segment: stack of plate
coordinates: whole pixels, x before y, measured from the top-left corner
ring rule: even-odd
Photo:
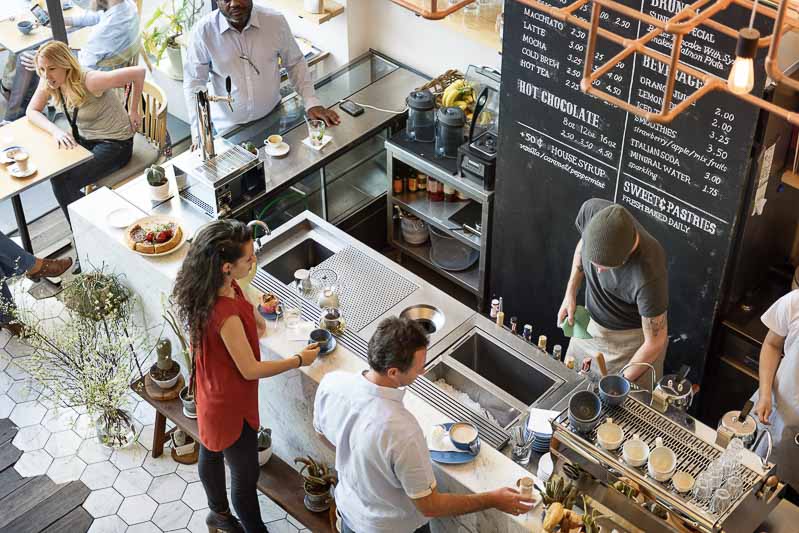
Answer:
[[[547,453],[550,448],[550,444],[552,436],[552,432],[551,427],[548,433],[542,432],[533,431],[534,439],[532,445],[532,450],[537,453]]]
[[[527,429],[528,435],[533,435],[532,451],[539,453],[548,453],[553,431],[550,419],[557,415],[557,412],[533,408],[530,411],[530,417],[528,421]]]

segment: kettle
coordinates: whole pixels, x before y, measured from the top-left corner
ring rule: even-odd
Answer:
[[[733,438],[740,438],[745,447],[751,450],[755,450],[763,437],[767,438],[768,442],[767,452],[765,458],[761,458],[764,464],[767,463],[772,451],[773,444],[771,435],[767,428],[764,428],[762,433],[758,437],[758,427],[757,420],[749,413],[754,405],[751,400],[747,400],[741,410],[733,410],[726,413],[722,416],[719,422],[717,432],[716,443],[725,448]]]
[[[658,382],[653,393],[652,406],[664,414],[670,405],[680,411],[686,412],[692,403],[694,395],[693,385],[686,377],[690,370],[689,365],[683,365],[680,369],[678,373],[664,375]]]

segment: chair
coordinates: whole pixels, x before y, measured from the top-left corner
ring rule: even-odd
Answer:
[[[114,188],[119,186],[142,174],[148,167],[161,161],[163,157],[163,152],[166,147],[167,129],[167,99],[162,89],[154,83],[145,80],[140,104],[142,117],[142,123],[134,137],[133,152],[131,159],[124,167],[100,179],[87,192],[103,186]],[[129,105],[134,104],[130,100]]]

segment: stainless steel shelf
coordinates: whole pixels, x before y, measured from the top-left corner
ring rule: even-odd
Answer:
[[[469,201],[447,202],[432,202],[427,199],[426,193],[406,193],[391,196],[393,203],[428,223],[446,232],[460,242],[477,250],[481,251],[481,237],[466,232],[457,224],[449,220],[451,216],[469,204]]]
[[[452,272],[444,270],[434,264],[430,259],[430,254],[431,244],[428,242],[422,245],[410,245],[403,241],[402,238],[396,235],[390,239],[390,244],[402,251],[404,255],[409,256],[432,269],[442,276],[460,286],[473,294],[479,296],[480,292],[480,279],[479,262],[467,270],[460,272]]]

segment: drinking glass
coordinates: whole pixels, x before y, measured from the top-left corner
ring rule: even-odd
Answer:
[[[325,122],[322,120],[309,120],[308,122],[309,136],[310,142],[313,147],[317,148],[322,146],[325,133]]]
[[[295,329],[299,327],[301,320],[301,308],[297,304],[291,303],[287,303],[284,309],[284,317],[286,328],[291,329]]]
[[[723,473],[725,478],[729,478],[737,473],[740,462],[739,458],[736,452],[732,450],[729,454],[725,451],[721,458],[721,462]]]
[[[718,462],[714,461],[708,468],[705,472],[707,476],[711,486],[712,490],[719,488],[722,484],[724,477],[723,468]]]
[[[723,488],[719,488],[714,492],[711,504],[711,509],[714,513],[718,514],[722,514],[728,508],[731,503],[731,494],[727,489]]]
[[[727,480],[724,486],[730,493],[732,499],[736,499],[740,497],[743,491],[743,483],[742,479],[738,476],[730,476]]]
[[[693,490],[693,495],[695,499],[703,501],[710,499],[713,491],[708,477],[704,472],[697,477]]]

